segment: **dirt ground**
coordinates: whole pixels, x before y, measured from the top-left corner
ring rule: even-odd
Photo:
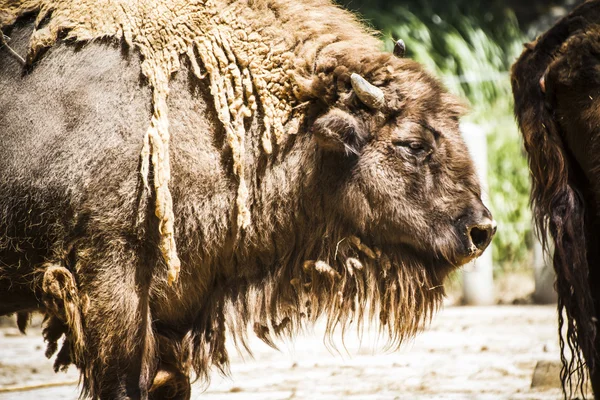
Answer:
[[[383,341],[374,332],[366,330],[361,342],[356,334],[349,334],[345,341],[347,351],[342,349],[338,352],[327,348],[323,341],[323,326],[318,325],[312,333],[299,337],[292,343],[283,343],[279,353],[255,338],[250,342],[255,356],[239,355],[231,348],[231,375],[227,378],[214,373],[208,390],[201,384],[194,384],[193,399],[227,400],[314,399],[560,399],[556,371],[552,369],[559,357],[554,306],[497,306],[493,307],[447,307],[436,316],[430,328],[397,352],[382,352]],[[44,345],[39,330],[33,329],[24,337],[15,328],[0,328],[0,400],[49,399],[77,399],[77,372],[72,368],[66,373],[53,374],[51,361],[44,359]],[[531,387],[534,370],[539,361],[542,368],[551,365],[550,380],[546,386]]]

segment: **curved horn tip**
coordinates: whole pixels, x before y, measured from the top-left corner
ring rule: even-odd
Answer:
[[[396,57],[402,58],[405,56],[406,50],[406,46],[405,42],[401,39],[399,39],[399,40],[395,42],[393,53]]]
[[[542,92],[542,93],[546,93],[546,79],[545,75],[541,77],[539,81],[539,85]]]
[[[351,82],[353,89],[355,93],[362,103],[372,109],[378,109],[382,107],[385,103],[385,97],[383,91],[379,88],[370,83],[366,80],[360,75],[356,73],[351,73]]]

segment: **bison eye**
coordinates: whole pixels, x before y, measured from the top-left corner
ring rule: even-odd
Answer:
[[[410,142],[408,145],[408,146],[411,150],[415,152],[419,152],[425,150],[425,146],[420,142],[416,142],[416,141],[414,142]]]
[[[395,146],[404,150],[410,154],[414,156],[424,157],[428,155],[432,152],[430,146],[426,143],[422,141],[418,140],[404,140],[400,141],[395,141],[394,144]]]

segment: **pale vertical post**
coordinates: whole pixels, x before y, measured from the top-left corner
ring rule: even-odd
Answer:
[[[534,270],[535,288],[533,296],[535,304],[549,304],[556,303],[557,299],[557,294],[554,285],[556,275],[552,263],[551,255],[554,249],[550,248],[549,254],[544,252],[541,243],[535,234],[533,253]]]
[[[495,303],[493,275],[492,245],[491,244],[482,255],[475,262],[464,266],[462,271],[463,285],[463,299],[465,304],[470,305],[490,305]],[[475,165],[476,170],[482,186],[482,199],[485,205],[489,208],[488,183],[487,175],[488,165],[486,132],[479,126],[464,122],[461,126],[461,131]]]

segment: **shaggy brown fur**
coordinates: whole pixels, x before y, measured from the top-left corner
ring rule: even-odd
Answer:
[[[583,396],[587,375],[584,366],[590,371],[595,395],[600,397],[600,372],[598,354],[598,311],[600,307],[600,259],[598,255],[600,240],[599,221],[600,189],[598,131],[600,116],[598,112],[600,37],[600,1],[590,1],[578,8],[533,43],[529,44],[513,68],[512,81],[515,100],[515,112],[523,134],[532,177],[532,202],[537,226],[544,243],[548,243],[546,236],[549,231],[554,243],[554,263],[557,279],[560,343],[563,365],[561,376],[566,397],[573,397],[577,391]]]
[[[136,2],[140,8],[113,10],[117,1],[99,5],[91,18],[80,11],[69,12],[68,2],[52,2],[40,12],[36,29],[22,13],[37,11],[29,2],[6,2],[23,6],[0,11],[13,51],[29,55],[27,68],[0,48],[0,127],[4,139],[0,152],[0,314],[40,310],[47,315],[45,336],[52,354],[61,335],[66,339],[55,360],[58,368],[74,363],[82,371],[83,393],[95,398],[189,398],[189,372],[206,379],[211,365],[227,371],[226,331],[243,349],[249,328],[270,345],[281,335],[291,335],[321,315],[327,318],[328,334],[366,318],[379,320],[394,347],[421,329],[441,300],[446,273],[482,253],[494,234],[490,215],[481,202],[479,184],[457,127],[462,106],[416,63],[378,51],[379,42],[349,14],[323,0],[205,3],[227,10],[221,14],[198,2]],[[165,267],[163,214],[154,212],[161,203],[161,167],[171,169],[169,185],[182,278],[175,283]],[[374,111],[359,100],[351,84],[351,73],[358,73],[385,93],[385,106]],[[148,162],[148,140],[157,118],[170,148],[160,150],[171,162]],[[240,223],[242,199],[252,224]],[[220,31],[203,30],[216,17]],[[151,76],[167,67],[164,81]],[[189,31],[202,33],[187,42]],[[36,44],[50,46],[43,55]]]

